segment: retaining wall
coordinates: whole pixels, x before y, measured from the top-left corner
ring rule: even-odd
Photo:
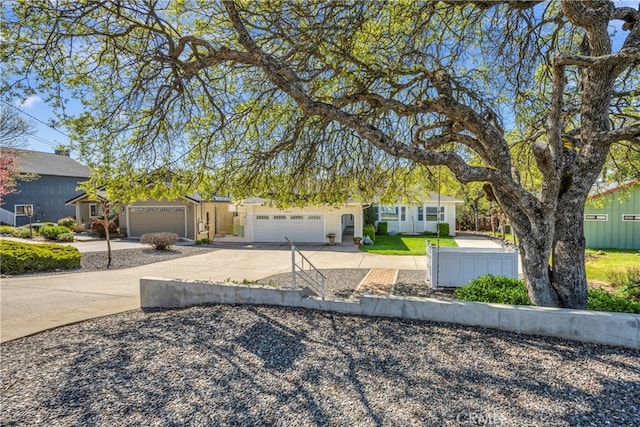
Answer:
[[[140,279],[140,299],[142,308],[160,307],[165,308],[175,308],[208,303],[270,305],[305,308],[349,314],[389,317],[444,322],[492,328],[530,334],[552,336],[596,343],[622,346],[640,349],[640,315],[632,314],[508,305],[406,297],[362,295],[359,301],[345,300],[322,300],[308,288],[289,289],[149,277]]]

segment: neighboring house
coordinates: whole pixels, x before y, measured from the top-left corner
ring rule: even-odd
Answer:
[[[17,149],[11,149],[17,157],[20,174],[37,174],[36,179],[29,181],[17,181],[17,192],[3,196],[2,201],[2,222],[12,225],[21,226],[29,223],[28,212],[32,211],[32,222],[56,222],[61,218],[74,215],[74,209],[65,205],[65,200],[79,193],[76,189],[81,182],[85,181],[89,178],[90,172],[88,168],[61,152],[49,153]]]
[[[296,243],[328,243],[328,234],[335,234],[335,242],[339,243],[355,236],[362,236],[363,220],[362,203],[346,203],[339,206],[322,205],[281,209],[269,205],[268,201],[262,198],[250,198],[234,205],[237,215],[236,226],[238,230],[237,236],[248,242],[285,242],[285,237]]]
[[[589,198],[585,206],[584,231],[587,247],[596,248],[640,249],[640,181],[636,180],[625,184],[614,186],[610,189],[598,192]]]
[[[450,235],[455,235],[456,227],[456,204],[464,201],[444,195],[438,195],[438,193],[431,192],[428,198],[421,203],[405,205],[400,204],[392,205],[374,205],[377,216],[376,226],[379,222],[387,222],[388,226],[388,232],[415,234],[419,234],[425,232],[436,232],[438,223],[449,223]]]
[[[214,198],[214,200],[204,200],[198,195],[182,196],[176,200],[147,200],[119,206],[117,214],[121,231],[126,231],[127,237],[139,237],[145,233],[160,232],[171,232],[183,237],[194,240],[206,238],[212,239],[216,236],[222,236],[233,233],[233,222],[236,214],[229,209],[231,205],[228,198]],[[89,199],[85,192],[69,200],[65,204],[75,206],[75,215],[78,220],[86,229],[90,228],[91,222],[103,216],[100,203]]]

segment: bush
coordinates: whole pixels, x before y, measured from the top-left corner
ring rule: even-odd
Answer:
[[[439,223],[438,226],[439,235],[442,236],[449,236],[450,230],[449,224],[447,223]]]
[[[365,236],[369,236],[370,239],[374,241],[375,241],[375,226],[372,224],[368,224],[363,227],[363,235]]]
[[[0,227],[0,234],[2,234],[11,235],[14,228],[13,226],[3,225],[1,226]]]
[[[630,299],[634,301],[640,301],[640,267],[635,268],[629,268],[625,270],[622,270],[609,273],[607,279],[617,291],[616,293],[622,297]]]
[[[101,237],[106,237],[104,225],[104,220],[100,219],[94,220],[91,224],[91,231],[97,234]],[[116,233],[118,227],[116,223],[112,221],[109,221],[109,226],[108,226],[110,234],[112,233]]]
[[[142,235],[140,239],[141,243],[150,245],[156,250],[165,250],[169,249],[172,244],[178,242],[179,238],[178,234],[172,233],[148,233]]]
[[[59,242],[74,242],[75,238],[74,234],[72,233],[62,233],[58,235],[56,239]]]
[[[531,305],[524,281],[514,279],[501,276],[486,275],[470,281],[468,285],[456,289],[454,292],[455,297],[461,300],[518,305]],[[599,288],[589,288],[587,308],[589,310],[612,312],[640,313],[640,302],[632,301],[626,298],[611,294]]]
[[[494,303],[518,305],[531,305],[527,292],[526,286],[523,281],[503,276],[486,275],[470,281],[466,286],[456,289],[454,292],[455,297],[461,300]]]
[[[196,245],[209,244],[211,243],[211,240],[208,238],[205,238],[197,240],[195,242]]]
[[[28,227],[16,227],[18,228],[13,228],[10,232],[11,237],[24,238],[28,238],[32,235]],[[34,229],[33,231],[34,235],[36,232]]]
[[[374,225],[377,220],[377,214],[374,207],[372,206],[368,206],[370,207],[365,208],[363,212],[363,216],[364,224],[367,225]]]
[[[387,222],[379,222],[378,225],[378,234],[381,235],[387,235],[388,233],[388,226]]]
[[[588,288],[588,296],[587,309],[592,310],[610,312],[620,312],[640,314],[640,302],[635,302],[628,299],[611,294],[599,288]]]
[[[58,225],[66,227],[72,230],[73,230],[76,225],[76,220],[71,217],[65,217],[58,220]]]
[[[56,240],[60,234],[64,234],[71,233],[71,231],[69,228],[62,226],[57,226],[48,226],[42,227],[39,231],[40,235],[44,237],[45,239],[50,240]]]
[[[32,244],[9,241],[0,241],[0,271],[4,274],[17,274],[27,272],[44,271],[75,268],[79,266],[82,256],[80,252],[75,247],[52,244]]]

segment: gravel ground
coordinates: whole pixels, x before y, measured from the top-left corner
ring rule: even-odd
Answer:
[[[2,345],[2,391],[0,399],[0,424],[4,426],[130,425],[169,426],[175,425],[298,426],[433,426],[451,425],[568,426],[640,425],[640,351],[469,327],[391,319],[358,317],[296,309],[213,305],[177,310],[133,311],[64,327]]]
[[[429,286],[425,284],[425,272],[420,270],[399,270],[397,281],[392,290],[392,294],[398,296],[408,296],[438,298],[453,298],[453,289],[442,288],[437,290],[432,290]],[[325,284],[325,296],[328,298],[350,298],[361,281],[362,281],[369,271],[368,269],[322,269],[321,272],[326,277]],[[279,287],[287,287],[291,285],[291,273],[270,276],[259,280],[256,284]],[[301,287],[304,283],[305,282],[301,282]]]

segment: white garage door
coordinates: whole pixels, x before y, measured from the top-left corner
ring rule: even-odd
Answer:
[[[129,234],[133,237],[140,237],[142,234],[156,232],[168,232],[175,233],[182,237],[186,237],[186,207],[182,206],[138,206],[129,208]]]
[[[254,216],[254,234],[253,238],[255,242],[285,242],[285,236],[295,243],[308,242],[325,242],[324,229],[324,215],[320,214],[267,214]]]

